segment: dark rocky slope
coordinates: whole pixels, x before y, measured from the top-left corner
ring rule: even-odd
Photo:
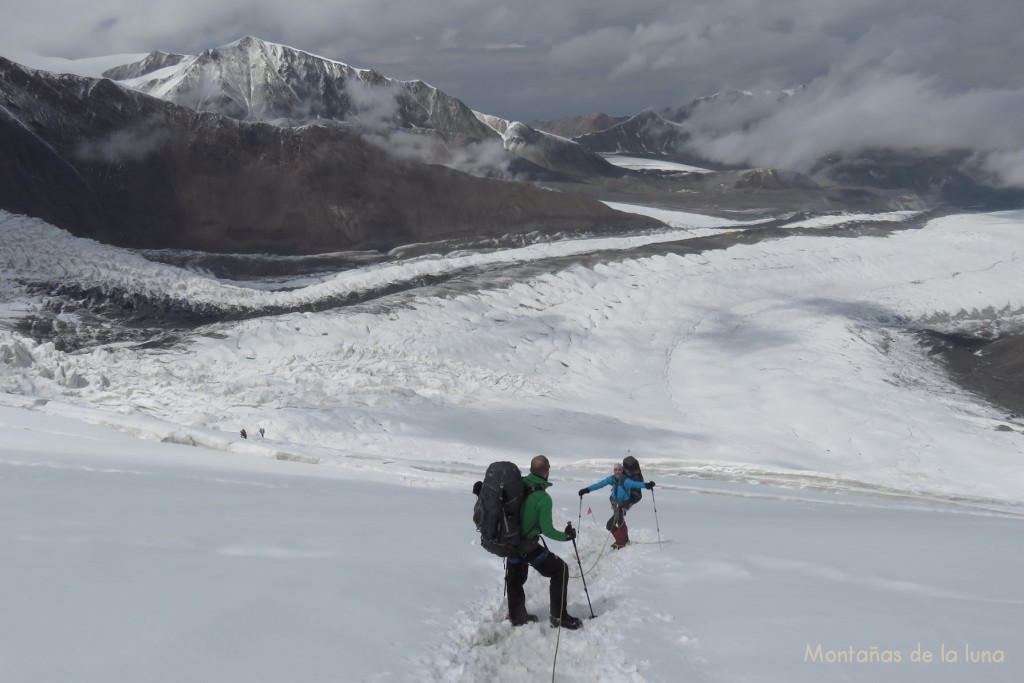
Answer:
[[[74,233],[126,247],[181,248],[218,252],[318,253],[354,249],[386,249],[403,244],[469,235],[541,231],[627,229],[656,225],[656,221],[614,211],[597,201],[520,184],[474,177],[446,168],[395,159],[351,132],[335,127],[307,126],[293,129],[238,121],[215,114],[196,111],[123,89],[111,82],[34,71],[0,58],[0,197],[0,208],[39,217]]]

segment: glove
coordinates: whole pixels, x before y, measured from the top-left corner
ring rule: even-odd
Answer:
[[[583,488],[579,490],[578,494],[581,498],[586,494],[590,492],[590,488]]]
[[[655,486],[655,482],[653,481],[649,481],[643,486],[648,490],[652,490]]]
[[[576,530],[572,527],[570,521],[567,525],[564,532],[567,537],[567,540],[571,541],[575,539],[577,535]]]

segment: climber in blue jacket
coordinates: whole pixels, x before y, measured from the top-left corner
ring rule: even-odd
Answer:
[[[613,513],[605,527],[612,533],[615,540],[612,549],[619,549],[630,543],[628,536],[628,529],[625,523],[625,514],[634,502],[630,492],[634,489],[653,489],[655,485],[654,481],[644,482],[634,480],[625,475],[622,464],[616,463],[612,475],[577,492],[581,498],[587,493],[608,486],[612,487],[610,498]]]

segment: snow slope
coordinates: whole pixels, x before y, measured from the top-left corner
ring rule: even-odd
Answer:
[[[100,78],[103,72],[111,68],[137,61],[146,57],[146,53],[133,53],[102,56],[89,58],[71,59],[44,56],[18,51],[10,52],[4,51],[3,56],[30,68],[58,73],[65,73],[94,78]]]
[[[656,170],[698,173],[710,173],[714,171],[703,168],[662,159],[638,157],[616,154],[601,154],[607,161],[617,166],[633,170]]]
[[[37,408],[0,409],[0,542],[5,550],[0,572],[6,595],[0,618],[0,677],[12,681],[168,681],[269,682],[550,680],[567,681],[1016,681],[1024,671],[1020,657],[1023,559],[1019,549],[1020,517],[835,493],[820,493],[656,475],[660,485],[628,515],[636,544],[618,553],[606,550],[605,497],[587,496],[579,548],[588,583],[584,593],[570,543],[551,546],[573,564],[569,609],[578,616],[598,615],[580,631],[559,633],[540,624],[513,630],[504,617],[500,561],[473,545],[468,474],[446,472],[442,453],[433,471],[384,483],[347,467],[317,467],[137,439]],[[577,521],[575,490],[606,472],[565,470],[555,459],[555,522]],[[959,651],[958,663],[911,663],[917,644],[939,656],[940,647]],[[544,615],[547,587],[534,573],[527,583],[528,609]],[[900,662],[845,663],[848,649],[870,655],[872,647],[902,656]],[[992,662],[969,662],[963,648],[989,651]]]
[[[308,446],[325,463],[358,453],[389,472],[421,464],[424,438],[455,460],[475,468],[507,453],[551,451],[584,463],[635,447],[666,472],[732,476],[736,472],[828,487],[835,481],[928,496],[959,496],[1016,503],[1024,500],[1020,436],[1014,431],[998,431],[1006,418],[958,389],[940,373],[908,331],[925,325],[946,330],[987,330],[1021,324],[1024,290],[1016,257],[1022,214],[1006,213],[983,216],[953,216],[885,237],[794,237],[690,255],[669,254],[574,266],[493,288],[441,296],[405,296],[400,307],[383,301],[316,314],[295,313],[212,326],[184,347],[164,350],[112,347],[68,355],[41,341],[5,332],[6,357],[22,359],[2,367],[4,389],[163,421],[148,427],[159,439],[183,429],[204,440],[263,424],[282,452]],[[347,271],[336,279],[289,292],[266,292],[227,284],[135,258],[88,257],[89,245],[67,237],[67,245],[19,251],[20,239],[6,240],[6,271],[26,280],[48,264],[96,286],[122,278],[194,301],[217,301],[240,305],[313,301],[327,293],[449,267],[466,258],[474,263],[531,258],[580,245],[537,245],[516,251],[419,259]],[[81,246],[78,264],[59,258],[60,250]],[[33,231],[13,217],[5,223],[20,237]]]
[[[1019,276],[1024,212],[947,217],[885,236],[800,235],[690,254],[667,248],[695,234],[757,228],[751,225],[710,225],[676,215],[671,241],[665,234],[428,256],[354,269],[300,289],[275,292],[185,271],[65,235],[21,216],[0,215],[0,531],[5,608],[0,614],[0,681],[263,681],[486,680],[637,681],[1018,681],[1024,676],[1020,533],[1024,508],[1024,425],[951,384],[910,333],[918,327],[992,333],[1024,325],[1024,284]],[[514,630],[502,620],[501,563],[475,546],[469,489],[492,459],[527,460],[540,451],[552,458],[556,525],[584,517],[579,548],[595,618],[579,633],[558,633],[541,624]],[[491,284],[426,287],[320,313],[289,313],[211,325],[168,349],[115,344],[70,354],[14,330],[13,322],[43,305],[33,282],[165,293],[186,302],[238,305],[256,311],[274,301],[300,305],[423,273],[493,267]],[[605,495],[576,499],[575,490],[602,478],[627,451],[638,457],[657,489],[629,514],[634,547],[608,552]],[[551,543],[574,566],[569,610],[580,617],[591,613],[570,544]],[[529,609],[544,614],[546,586],[534,575],[527,587]],[[517,279],[515,268],[544,263],[546,271]],[[934,661],[912,661],[918,647]]]

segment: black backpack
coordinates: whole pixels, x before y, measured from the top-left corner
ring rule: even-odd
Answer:
[[[623,461],[623,474],[629,478],[639,482],[645,482],[638,462],[636,458],[632,456],[627,456]],[[632,505],[638,502],[642,499],[642,495],[643,489],[639,488],[629,488],[630,497],[629,504]]]
[[[476,483],[473,490],[477,497],[473,512],[473,521],[481,535],[480,543],[483,548],[496,555],[503,557],[519,557],[523,543],[520,527],[520,517],[523,503],[529,494],[544,487],[537,485],[528,488],[523,484],[521,471],[513,462],[493,462],[486,470],[484,480]]]

